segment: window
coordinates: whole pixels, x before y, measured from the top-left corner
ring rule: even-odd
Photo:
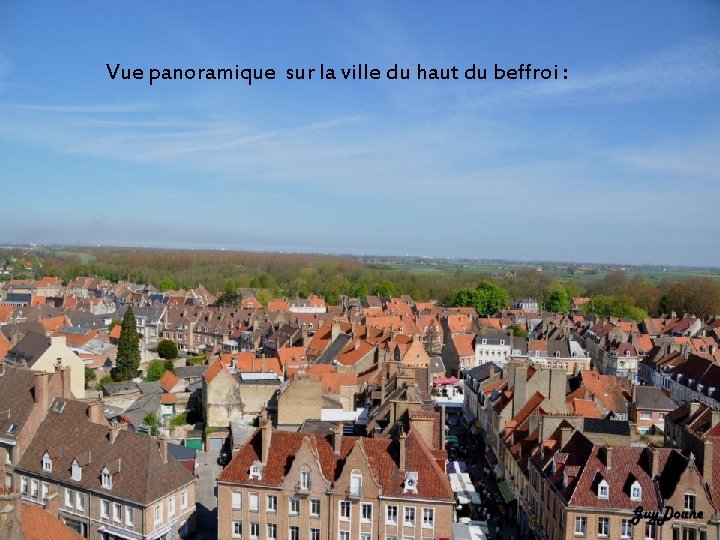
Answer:
[[[299,514],[300,510],[300,499],[296,497],[292,497],[290,500],[290,513],[293,514]]]
[[[310,512],[311,516],[316,516],[314,517],[320,516],[321,508],[321,501],[318,499],[311,499],[310,504]]]
[[[320,540],[321,536],[320,529],[316,528],[311,528],[310,531],[310,540]]]
[[[43,470],[48,472],[52,472],[52,460],[47,452],[46,452],[43,457],[42,462],[43,466]]]
[[[258,539],[260,534],[260,526],[258,522],[251,522],[250,525],[250,539],[254,540]]]
[[[28,481],[27,477],[21,476],[21,493],[26,496],[28,495]]]
[[[362,497],[362,475],[360,471],[354,470],[351,474],[350,491],[350,495],[356,497]]]
[[[360,536],[360,540],[372,540],[372,535],[369,533],[361,533]]]
[[[638,481],[635,481],[631,486],[631,500],[636,501],[640,501],[641,499],[642,489]]]
[[[121,504],[117,503],[113,503],[113,521],[117,522],[121,522],[121,518],[122,508]]]
[[[155,524],[162,522],[163,516],[162,504],[159,504],[155,506],[154,516],[155,522]]]
[[[188,494],[187,490],[185,490],[181,492],[181,509],[186,509],[188,506]]]
[[[277,510],[277,496],[275,495],[267,495],[266,502],[266,511],[269,512],[276,512]]]
[[[65,488],[65,506],[69,508],[73,508],[73,491],[69,489]]]
[[[31,497],[34,498],[38,498],[39,490],[39,483],[37,479],[31,479]]]
[[[597,531],[598,537],[607,537],[609,534],[609,517],[598,517]]]
[[[372,515],[373,505],[370,503],[362,503],[361,510],[361,517],[362,521],[372,522]]]
[[[390,505],[386,507],[386,523],[390,524],[397,525],[398,519],[398,507],[394,505]]]
[[[259,511],[259,494],[257,493],[250,493],[249,496],[249,510],[255,512]]]
[[[582,536],[586,535],[587,529],[587,518],[584,516],[576,516],[575,519],[575,525],[574,534],[579,536],[582,535]]]
[[[289,532],[290,540],[299,540],[299,527],[297,526],[290,526],[289,528]]]
[[[76,509],[80,512],[84,512],[85,508],[85,497],[83,493],[77,492],[76,495]]]
[[[652,523],[646,523],[645,530],[645,540],[655,540],[656,538],[656,524]]]
[[[621,538],[631,538],[632,536],[632,524],[631,520],[627,519],[622,519],[621,524]]]
[[[695,494],[689,493],[685,493],[684,498],[684,509],[687,511],[695,511]]]
[[[415,507],[404,507],[404,526],[415,526]]]
[[[277,525],[275,524],[271,523],[267,524],[267,537],[269,540],[273,540],[277,539]]]
[[[83,479],[82,478],[82,470],[79,465],[77,461],[73,461],[72,466],[72,471],[70,477],[77,482],[78,482]]]
[[[232,526],[232,536],[238,538],[242,537],[242,522],[240,521],[233,521]]]
[[[46,482],[42,482],[41,489],[41,497],[43,501],[48,495],[49,493],[49,484]]]
[[[340,519],[347,520],[351,519],[350,518],[351,505],[350,501],[340,501]]]
[[[106,467],[102,472],[101,477],[102,488],[111,489],[112,487],[112,477]]]
[[[134,509],[130,507],[126,507],[125,512],[125,521],[127,526],[129,527],[133,527],[134,525]]]
[[[350,540],[350,532],[348,531],[339,531],[339,536],[340,540]]]
[[[310,490],[310,472],[309,468],[305,467],[300,472],[300,489],[306,491]]]
[[[232,508],[235,509],[241,509],[242,507],[242,492],[238,491],[233,491],[232,494]]]
[[[608,483],[604,480],[603,480],[599,483],[598,488],[598,498],[601,499],[609,499],[609,487]]]
[[[176,504],[175,497],[173,496],[169,499],[168,504],[168,513],[170,517],[171,517],[175,515],[175,508]]]
[[[640,418],[643,420],[651,420],[652,418],[652,413],[649,411],[641,411],[640,414]]]
[[[109,501],[103,500],[101,502],[101,517],[104,518],[108,518],[109,516],[110,509],[110,505]]]
[[[424,527],[430,528],[434,527],[434,508],[423,508],[422,525]]]

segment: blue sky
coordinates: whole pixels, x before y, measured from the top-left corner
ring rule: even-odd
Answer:
[[[46,2],[42,8],[16,0],[0,3],[0,180],[6,202],[0,211],[0,241],[204,247],[633,263],[720,265],[718,205],[720,201],[720,3],[714,0],[453,2],[424,1],[254,2],[162,0]],[[134,67],[275,67],[282,75],[286,67],[318,67],[321,62],[339,68],[362,62],[385,69],[390,65],[438,67],[528,63],[569,68],[569,80],[547,82],[499,81],[263,81],[250,86],[238,81],[111,81],[105,63]]]

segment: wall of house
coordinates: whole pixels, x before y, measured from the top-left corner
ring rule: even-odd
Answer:
[[[278,411],[277,424],[281,426],[284,425],[301,425],[306,419],[317,419],[321,418],[322,405],[322,382],[308,379],[297,379],[292,382],[278,398]]]
[[[49,347],[36,362],[32,366],[33,371],[43,371],[47,373],[54,373],[57,365],[69,368],[72,392],[75,398],[82,399],[85,397],[85,364],[66,344],[65,337],[51,337],[51,343]]]

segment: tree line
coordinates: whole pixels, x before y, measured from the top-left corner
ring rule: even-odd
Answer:
[[[585,309],[602,316],[611,315],[638,319],[674,311],[678,314],[689,313],[704,317],[720,313],[720,286],[709,277],[690,277],[656,283],[638,274],[618,270],[610,271],[603,277],[582,281],[558,278],[531,268],[499,276],[466,271],[462,266],[453,271],[418,273],[367,264],[358,258],[320,255],[182,250],[83,248],[82,253],[43,251],[40,255],[41,266],[35,277],[58,276],[67,282],[79,276],[94,276],[115,281],[123,280],[151,284],[160,290],[189,289],[202,285],[213,293],[220,293],[230,302],[237,300],[237,289],[250,288],[262,290],[260,301],[266,301],[273,297],[305,297],[314,294],[324,297],[329,304],[338,304],[342,295],[364,299],[369,294],[388,297],[407,295],[418,301],[438,300],[448,305],[472,305],[483,315],[493,313],[498,306],[507,307],[512,300],[534,297],[547,311],[568,312],[572,297],[593,297],[592,301]]]

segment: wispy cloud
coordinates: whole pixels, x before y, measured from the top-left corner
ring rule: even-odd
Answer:
[[[489,89],[481,101],[475,101],[474,106],[484,106],[508,102],[521,106],[542,106],[550,104],[572,105],[594,103],[632,103],[676,97],[688,97],[711,94],[720,90],[720,39],[707,39],[692,41],[648,55],[634,58],[622,63],[600,66],[594,69],[569,67],[568,80],[537,81],[525,83],[518,81],[498,83],[506,85],[500,91],[496,87]]]

